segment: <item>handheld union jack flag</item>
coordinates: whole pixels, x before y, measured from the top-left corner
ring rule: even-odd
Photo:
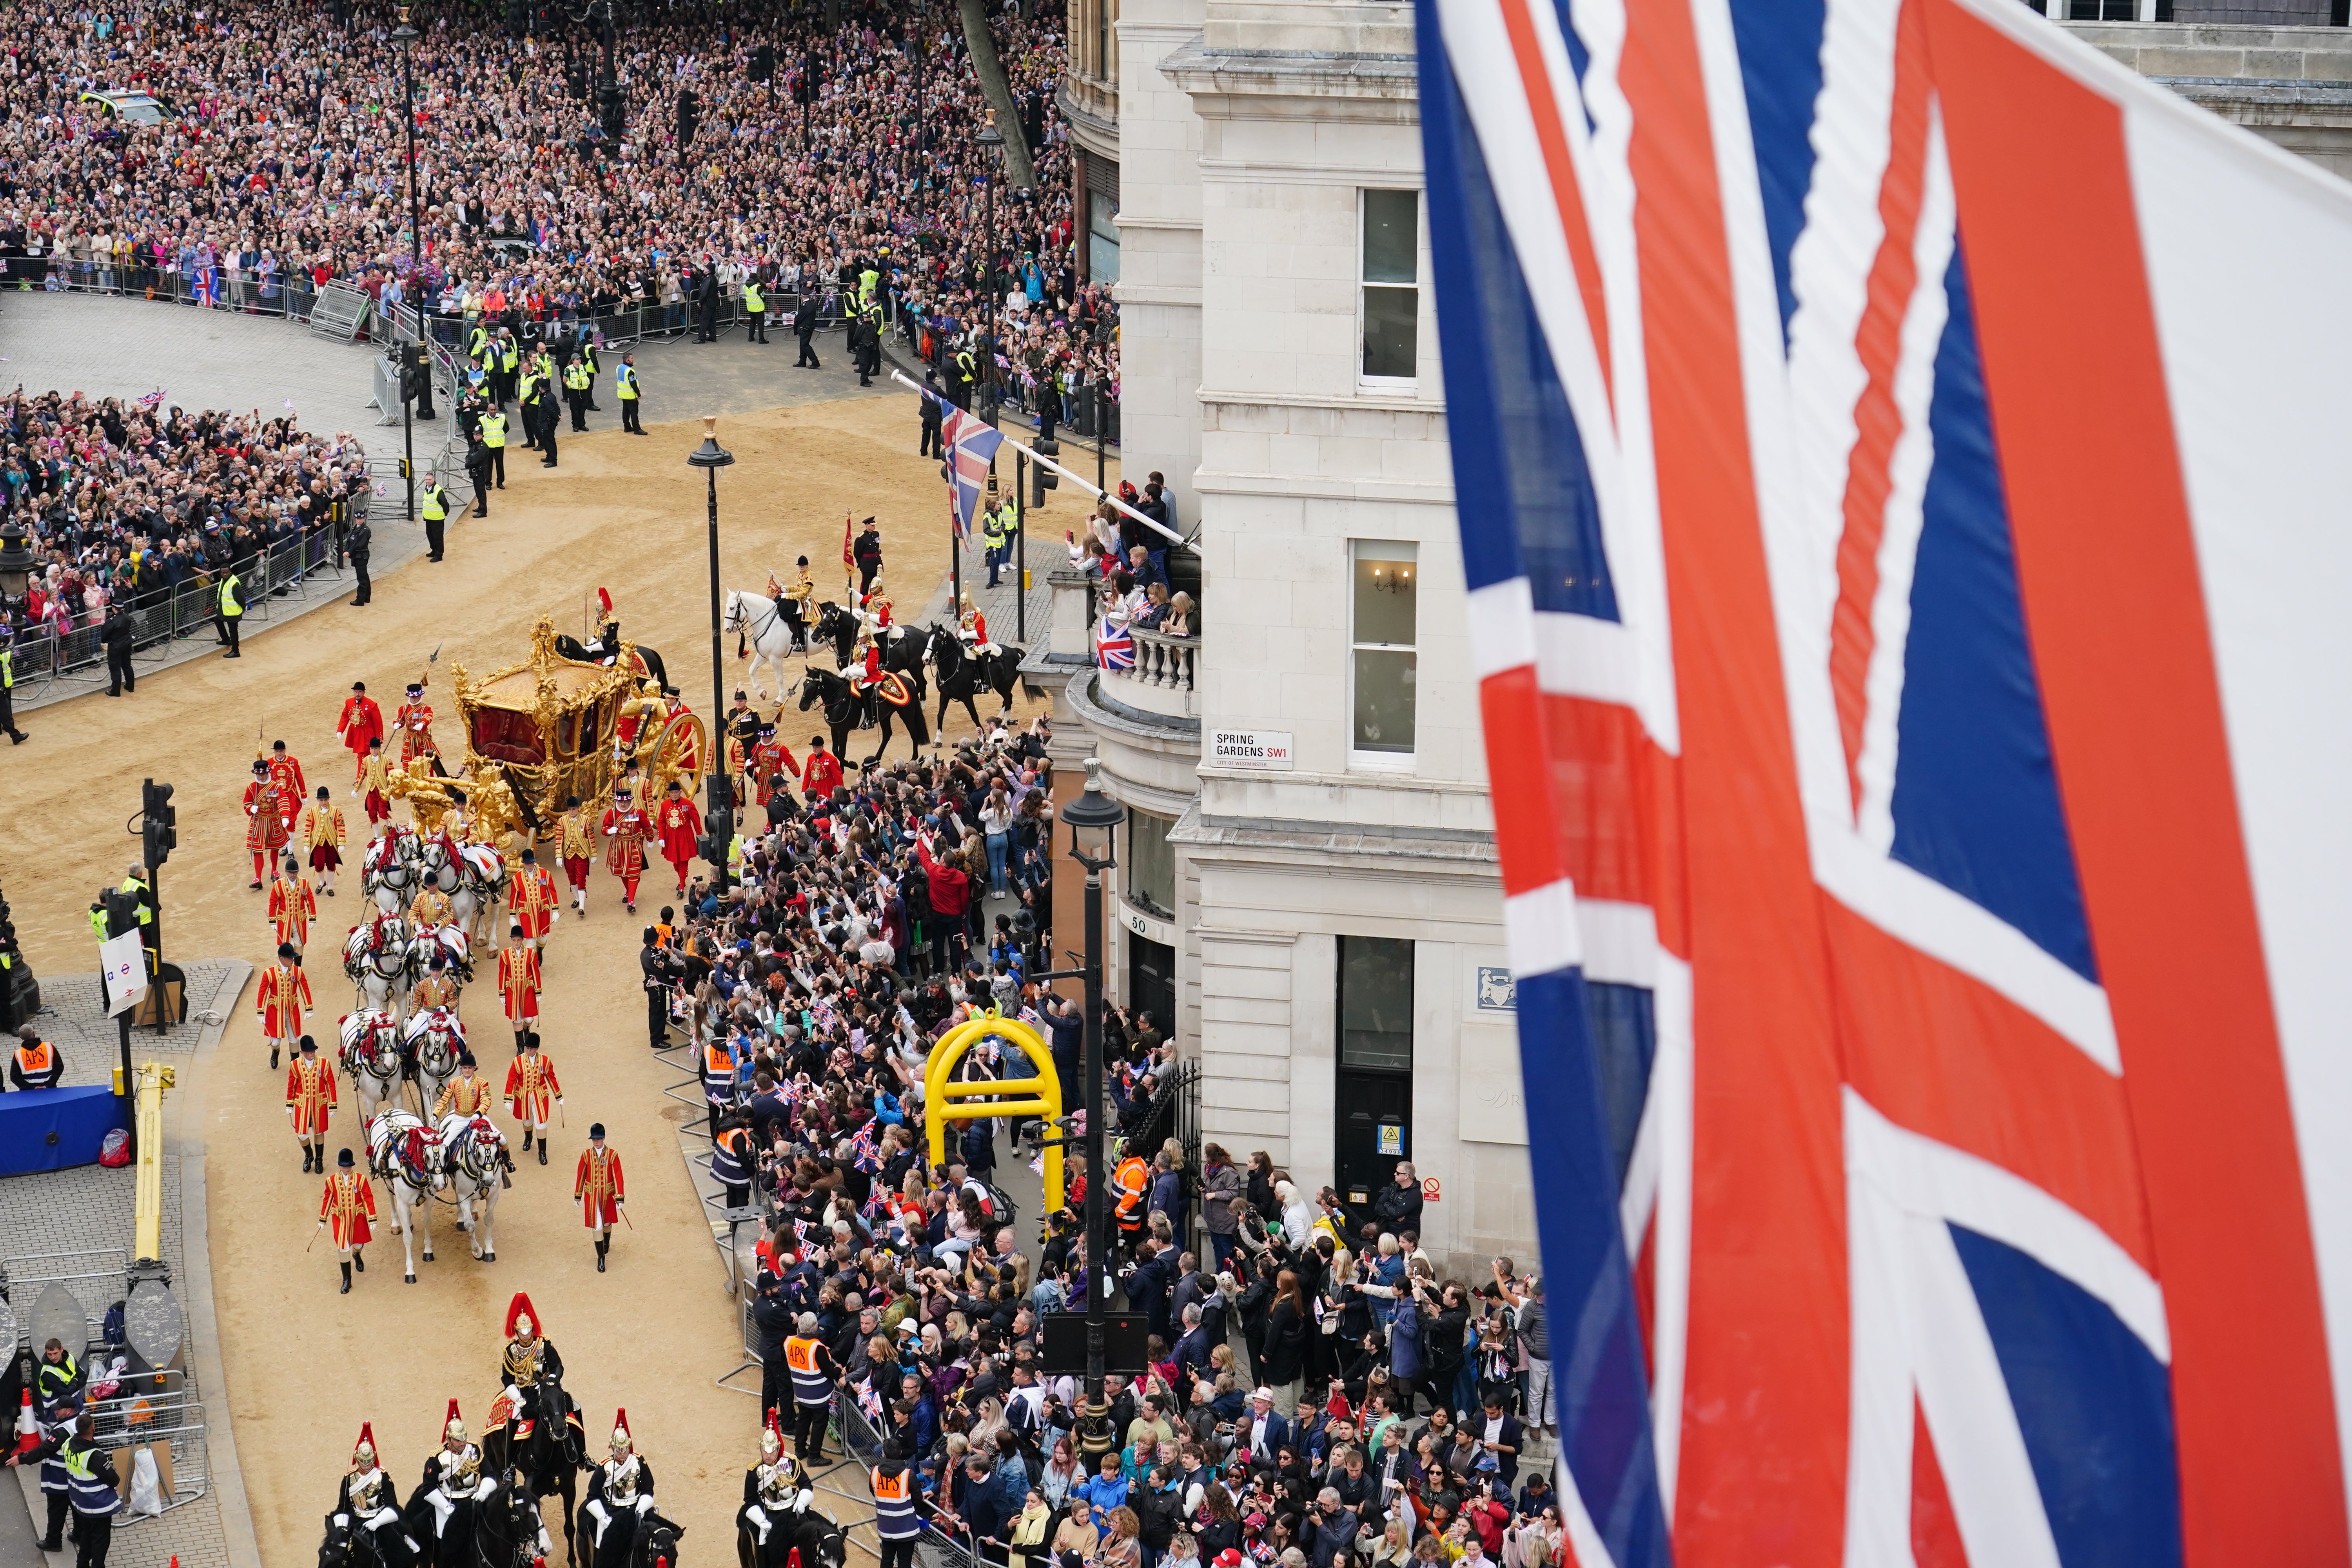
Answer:
[[[1507,904],[1559,1405],[1565,1523],[1582,1568],[2345,1564],[2352,1368],[2351,830],[2329,796],[2352,749],[2352,575],[2335,434],[2352,425],[2352,325],[2294,303],[2352,271],[2352,189],[2142,80],[2010,0],[1418,0],[1426,185],[1456,490]]]
[[[1097,664],[1103,668],[1133,668],[1137,661],[1135,644],[1128,622],[1108,616],[1098,618],[1096,629]]]

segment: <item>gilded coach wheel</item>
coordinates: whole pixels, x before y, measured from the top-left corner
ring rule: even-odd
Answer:
[[[679,782],[689,799],[698,795],[709,752],[707,729],[698,715],[683,711],[674,715],[639,749],[650,789],[642,800],[648,805],[662,799],[670,781]]]
[[[1063,1092],[1049,1047],[1034,1027],[1017,1020],[989,1015],[960,1025],[941,1036],[928,1058],[925,1075],[925,1106],[930,1157],[935,1169],[944,1164],[946,1123],[1003,1116],[1037,1116],[1056,1123],[1063,1113]],[[1035,1077],[954,1083],[949,1075],[973,1046],[992,1037],[1020,1047],[1035,1067]],[[1063,1150],[1055,1145],[1044,1150],[1044,1215],[1059,1210],[1065,1204]],[[1006,1096],[1003,1099],[979,1100],[983,1096]]]

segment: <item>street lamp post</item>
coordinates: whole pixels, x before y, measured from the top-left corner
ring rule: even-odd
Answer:
[[[1127,817],[1125,807],[1100,789],[1098,758],[1086,759],[1087,783],[1081,796],[1059,809],[1058,817],[1072,829],[1072,857],[1084,869],[1083,1010],[1086,1177],[1085,1226],[1087,1267],[1087,1398],[1091,1401],[1104,1398],[1106,1309],[1111,1275],[1106,1225],[1105,1119],[1103,1115],[1104,1062],[1102,1018],[1102,872],[1115,866],[1115,830]]]
[[[402,47],[404,120],[405,127],[411,217],[411,287],[419,292],[414,305],[417,317],[419,340],[423,337],[422,282],[418,263],[418,231],[412,61],[414,45],[420,35],[411,24],[408,6],[404,5],[391,39]],[[404,395],[402,399],[404,460],[404,468],[406,500],[405,517],[416,518],[412,400]],[[425,416],[430,417],[430,405],[427,402]]]
[[[688,459],[689,465],[705,471],[708,484],[708,539],[713,691],[710,724],[706,741],[710,753],[705,759],[708,784],[707,831],[715,850],[715,885],[721,894],[729,889],[728,848],[733,837],[731,783],[726,766],[723,635],[719,573],[719,520],[716,487],[716,471],[735,462],[732,454],[719,445],[715,436],[716,416],[705,416],[705,439]]]
[[[14,517],[0,521],[0,597],[12,605],[24,599],[37,560],[23,523]]]

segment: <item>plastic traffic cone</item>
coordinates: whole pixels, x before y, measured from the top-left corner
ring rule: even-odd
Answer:
[[[16,1425],[17,1452],[28,1453],[39,1447],[40,1437],[33,1412],[32,1394],[29,1388],[23,1391],[19,1414]]]

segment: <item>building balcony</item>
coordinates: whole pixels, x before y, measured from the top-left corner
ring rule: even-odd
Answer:
[[[1097,691],[1105,699],[1142,713],[1198,723],[1196,665],[1200,643],[1198,637],[1174,637],[1139,628],[1129,628],[1136,653],[1136,665],[1129,669],[1104,668]]]

